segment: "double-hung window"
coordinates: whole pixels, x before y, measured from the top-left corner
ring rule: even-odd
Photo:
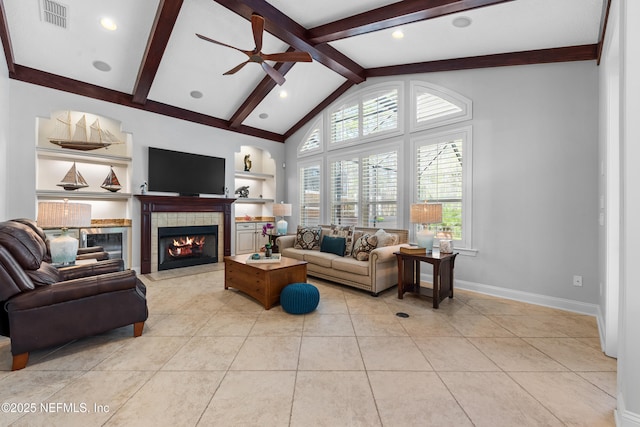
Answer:
[[[394,148],[368,154],[351,155],[330,160],[329,164],[330,172],[329,178],[330,182],[330,221],[335,224],[371,227],[381,227],[396,228],[398,223],[397,213],[398,191],[398,150]]]
[[[437,233],[438,237],[453,239],[458,247],[468,247],[468,238],[466,230],[469,225],[469,216],[471,204],[470,195],[467,194],[470,187],[471,171],[471,127],[433,135],[428,135],[414,139],[414,156],[415,202],[442,203],[442,222],[438,224],[433,224],[429,227]]]
[[[300,220],[299,224],[305,226],[320,225],[321,181],[321,166],[319,162],[306,164],[299,166],[299,204]]]

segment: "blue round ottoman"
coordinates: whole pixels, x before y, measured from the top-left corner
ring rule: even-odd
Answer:
[[[295,283],[287,286],[281,291],[280,302],[282,307],[287,313],[294,314],[306,314],[316,309],[318,305],[320,297],[318,289],[313,285],[306,283]]]

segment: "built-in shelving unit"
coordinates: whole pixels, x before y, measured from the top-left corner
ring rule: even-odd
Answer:
[[[274,201],[276,192],[275,167],[275,161],[270,157],[269,153],[255,147],[243,146],[240,152],[235,154],[234,168],[235,166],[234,181],[235,186],[234,191],[243,186],[249,186],[249,197],[241,197],[237,194],[233,194],[236,199],[235,205],[239,204],[243,207],[236,207],[236,216],[243,216],[248,215],[254,217],[271,216],[272,212],[271,205]],[[246,155],[250,155],[251,166],[249,171],[244,170],[245,164],[244,160]]]
[[[92,204],[92,219],[130,219],[132,194],[131,185],[131,152],[129,136],[121,132],[119,122],[110,119],[81,112],[68,112],[61,111],[52,113],[51,118],[37,118],[38,134],[36,149],[36,196],[38,200],[59,200],[68,199]],[[98,120],[102,129],[106,129],[122,140],[107,147],[84,151],[71,148],[64,148],[50,142],[49,138],[56,131],[55,127],[60,124],[58,118],[68,115],[74,125],[82,116],[86,116],[87,124]],[[74,190],[66,190],[58,185],[75,162],[77,170],[89,186]],[[122,188],[114,193],[100,187],[110,172],[112,168]]]

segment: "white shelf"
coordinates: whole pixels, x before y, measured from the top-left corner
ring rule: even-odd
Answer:
[[[66,150],[42,147],[36,147],[37,154],[39,158],[47,158],[59,160],[72,161],[106,164],[116,164],[128,166],[131,162],[131,158],[123,156],[100,153],[84,152],[79,152],[76,150]]]
[[[235,177],[238,178],[257,180],[262,180],[273,179],[274,175],[271,174],[257,173],[241,171],[236,171],[235,173]]]
[[[236,204],[241,203],[261,204],[262,203],[273,203],[274,199],[254,198],[237,198],[235,202]]]
[[[84,199],[91,200],[100,199],[123,200],[127,200],[132,197],[132,193],[110,192],[107,191],[103,192],[76,191],[54,190],[36,190],[37,197],[43,199],[61,199],[65,198],[72,199]]]

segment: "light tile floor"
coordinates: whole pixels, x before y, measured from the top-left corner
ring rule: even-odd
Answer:
[[[266,312],[257,302],[237,291],[223,289],[224,273],[219,266],[158,273],[141,277],[148,287],[149,317],[142,337],[133,339],[131,326],[49,350],[32,353],[27,369],[10,373],[10,340],[0,339],[0,402],[10,402],[9,408],[20,412],[0,412],[0,425],[20,426],[194,426],[564,426],[614,426],[616,361],[602,355],[595,318],[463,291],[433,311],[429,299],[408,294],[399,301],[394,288],[373,299],[368,293],[310,278],[322,293],[317,311],[300,317],[287,314],[278,306]],[[409,318],[396,317],[397,312],[409,313]]]

